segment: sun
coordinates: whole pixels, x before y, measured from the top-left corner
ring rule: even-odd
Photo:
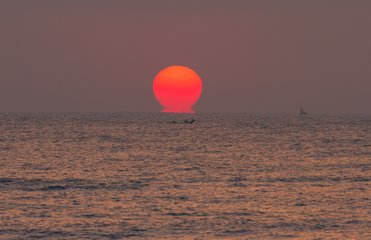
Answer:
[[[153,84],[153,91],[155,96],[158,101],[163,107],[162,112],[181,113],[194,113],[192,107],[197,102],[201,95],[202,91],[202,80],[198,74],[193,70],[187,67],[183,66],[169,66],[159,72],[154,79]]]

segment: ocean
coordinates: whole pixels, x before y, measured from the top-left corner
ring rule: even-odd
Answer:
[[[1,113],[0,118],[0,239],[371,239],[371,115],[312,115],[302,116],[283,114],[197,114],[191,115],[156,113],[83,114]],[[194,124],[183,122],[195,118]]]

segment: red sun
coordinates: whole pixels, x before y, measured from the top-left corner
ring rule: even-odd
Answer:
[[[156,98],[163,107],[163,112],[182,113],[194,113],[192,107],[198,100],[201,95],[202,91],[202,81],[198,74],[190,68],[183,66],[170,66],[160,71],[156,76],[153,82],[153,88],[154,94]]]

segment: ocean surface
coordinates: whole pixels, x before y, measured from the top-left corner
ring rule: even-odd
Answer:
[[[208,114],[182,115],[158,113],[95,114],[4,114],[0,115],[0,239],[318,239],[371,239],[371,115],[312,115],[304,116],[290,115]],[[192,125],[183,122],[188,119],[196,119]]]

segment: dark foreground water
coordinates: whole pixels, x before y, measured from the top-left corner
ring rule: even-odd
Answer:
[[[230,115],[202,114],[192,116],[157,114],[0,114],[0,239],[226,239],[371,239],[371,116],[307,116],[303,117],[286,115]],[[192,118],[198,120],[192,124],[183,124],[184,119]]]

